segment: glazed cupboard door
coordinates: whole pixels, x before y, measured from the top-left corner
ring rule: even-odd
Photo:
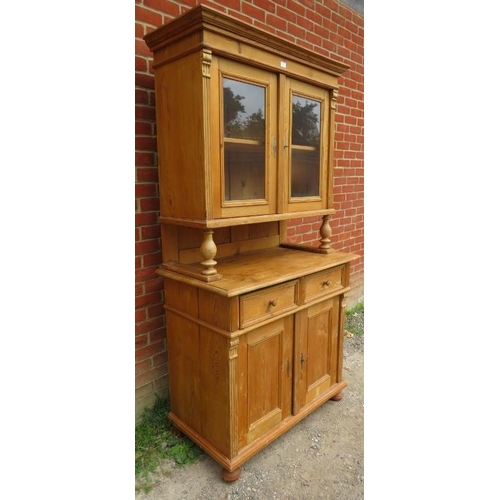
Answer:
[[[293,349],[293,316],[289,316],[261,327],[240,337],[238,352],[239,376],[238,380],[239,416],[239,443],[240,449],[249,444],[277,425],[291,414],[292,375]]]
[[[283,197],[283,211],[290,212],[324,209],[329,207],[329,194],[331,186],[328,178],[329,164],[332,159],[329,152],[330,128],[330,91],[290,78],[282,78],[281,87],[283,89],[280,103],[283,109],[282,140],[282,152],[283,156],[281,166],[283,173],[284,185],[281,190]]]
[[[218,113],[214,113],[218,118],[212,120],[213,134],[217,139],[214,155],[214,198],[220,202],[214,205],[214,213],[216,217],[231,217],[274,214],[277,209],[276,199],[277,157],[276,143],[277,139],[277,78],[275,74],[230,60],[215,58],[214,65],[217,69],[212,84],[212,94]]]
[[[310,403],[336,383],[341,381],[343,337],[339,333],[342,327],[341,322],[341,313],[342,301],[340,295],[314,305],[297,313],[295,326],[296,330],[296,341],[294,354],[295,360],[294,366],[295,370],[293,413],[298,414],[304,406]]]

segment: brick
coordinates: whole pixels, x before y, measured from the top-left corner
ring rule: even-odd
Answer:
[[[136,388],[135,395],[136,401],[136,405],[139,400],[148,396],[153,393],[153,385],[154,384],[150,383],[146,385],[138,388]]]
[[[311,43],[317,46],[321,44],[321,38],[318,36],[311,32],[307,32],[306,35],[306,40]]]
[[[147,106],[136,105],[135,108],[135,118],[139,120],[146,120],[155,121],[156,117],[155,107]]]
[[[271,26],[277,29],[282,30],[286,33],[286,21],[283,20],[273,14],[266,14],[266,22]]]
[[[157,276],[156,279],[152,280],[148,280],[148,281],[144,283],[144,292],[147,293],[158,291],[164,292],[163,291],[163,278]],[[163,299],[162,302],[163,304]]]
[[[153,75],[151,75],[140,73],[136,73],[135,76],[135,82],[136,86],[150,89],[154,89],[154,79]]]
[[[152,124],[147,122],[142,122],[139,121],[135,122],[135,133],[139,135],[152,135]],[[139,90],[138,92],[144,92]]]
[[[234,10],[239,11],[241,10],[241,1],[239,0],[224,0],[224,7]]]
[[[164,341],[159,341],[138,349],[136,349],[135,358],[136,362],[141,361],[148,358],[153,356],[164,350]]]
[[[364,39],[358,35],[353,33],[351,36],[351,39],[354,44],[356,44],[357,48],[363,48],[364,46]]]
[[[135,383],[136,387],[140,387],[147,384],[152,381],[166,374],[167,369],[166,365],[161,365],[135,376]]]
[[[149,9],[144,8],[136,4],[135,7],[135,20],[138,21],[153,25],[153,26],[158,27],[163,24],[163,20],[162,15]]]
[[[276,13],[276,8],[275,3],[270,1],[271,0],[253,0],[253,3],[255,6],[272,13]]]
[[[319,25],[315,25],[314,29],[314,33],[323,38],[328,39],[330,32],[326,29],[323,27]]]
[[[143,38],[145,33],[144,30],[144,26],[141,24],[136,22],[135,25],[135,37],[141,39]]]
[[[288,26],[288,30],[289,34],[297,37],[298,38],[305,39],[305,35],[306,33],[305,29],[304,29],[294,24],[290,24],[289,22]]]
[[[306,13],[305,14],[307,19],[311,20],[312,22],[316,24],[321,25],[323,20],[322,16],[321,16],[316,12],[315,11],[310,9],[306,9]]]
[[[156,224],[157,224],[158,220],[158,217],[156,213],[136,213],[135,216],[135,223],[136,227],[145,226]]]
[[[163,352],[151,358],[153,366],[156,366],[164,364],[168,362],[168,356],[166,351]]]
[[[168,383],[168,374],[165,374],[165,375],[154,380],[154,386],[156,390],[164,389],[167,387]]]
[[[138,104],[148,104],[149,99],[147,91],[142,89],[136,89],[135,92],[135,103]]]
[[[146,309],[140,309],[135,311],[135,322],[136,324],[142,322],[146,320]],[[136,295],[138,295],[142,294],[142,291],[138,294],[136,289]]]
[[[165,326],[162,327],[150,332],[149,335],[150,341],[151,343],[155,342],[160,341],[164,342],[166,346],[166,331]]]
[[[339,36],[348,40],[352,39],[351,38],[351,32],[342,26],[338,26],[337,32]]]
[[[141,239],[143,240],[152,239],[156,239],[160,238],[160,227],[159,225],[156,225],[152,226],[146,226],[141,228]],[[155,190],[156,192],[156,185],[149,185],[147,186],[152,186]]]
[[[316,2],[315,5],[315,10],[325,19],[331,19],[331,17],[333,13],[331,9],[325,6],[318,2]]]
[[[161,265],[162,261],[162,256],[161,252],[157,252],[157,253],[145,255],[143,257],[143,262],[145,267],[149,266],[153,266],[157,267]],[[155,240],[147,240],[150,241],[157,241]]]
[[[345,18],[350,21],[353,19],[353,14],[351,10],[341,5],[339,5],[339,9],[338,10],[339,14]]]
[[[142,212],[152,211],[159,210],[159,199],[157,198],[144,198],[140,200],[140,208]]]
[[[165,315],[165,310],[162,302],[160,304],[149,306],[147,309],[147,313],[148,319],[155,319],[159,317],[160,317],[161,321],[161,322],[160,326],[164,326],[164,319],[161,317]]]
[[[135,277],[137,282],[151,280],[157,278],[157,273],[156,275],[157,266],[143,269],[137,269],[135,273]]]
[[[153,9],[157,10],[170,17],[176,17],[180,15],[180,6],[175,3],[175,2],[163,0],[143,0],[142,4],[146,7],[149,7]]]
[[[277,32],[278,35],[282,38],[291,42],[291,43],[295,43],[296,39],[296,38],[292,36],[285,32]]]
[[[141,55],[147,57],[152,57],[152,53],[146,43],[143,39],[135,39],[135,54],[137,55]]]
[[[276,13],[277,17],[286,20],[290,23],[296,23],[297,16],[295,12],[294,12],[289,9],[284,8],[280,6],[278,6]]]
[[[314,23],[310,20],[306,18],[300,17],[298,17],[297,20],[297,24],[302,27],[307,31],[313,31],[314,27]]]
[[[152,361],[151,359],[147,359],[145,360],[135,364],[135,374],[138,375],[143,373],[151,369],[152,367]]]
[[[322,23],[323,27],[327,30],[328,34],[328,37],[331,38],[332,34],[337,34],[337,24],[332,21],[328,19],[323,19]],[[336,43],[343,41],[339,39]]]
[[[224,13],[227,13],[227,8],[226,10],[225,5],[220,5],[220,3],[210,1],[206,0],[203,0],[203,4],[213,8],[214,9]],[[191,8],[190,6],[189,9]]]
[[[135,337],[135,348],[142,348],[146,346],[148,342],[147,339],[147,335],[143,334]]]
[[[165,325],[163,323],[163,318],[157,316],[157,317],[149,319],[141,323],[136,325],[136,333],[147,333],[151,331],[153,329],[157,329]]]
[[[157,184],[153,183],[136,183],[135,186],[135,194],[136,198],[141,197],[157,197]]]
[[[272,26],[268,25],[270,24],[260,22],[260,21],[255,20],[254,22],[254,26],[264,31],[272,34],[276,34],[276,29]]]
[[[266,14],[265,11],[254,6],[246,3],[245,2],[242,6],[242,10],[244,14],[246,14],[253,19],[257,19],[264,22]]]
[[[146,167],[139,166],[136,170],[136,176],[137,182],[148,182],[146,181],[158,182],[158,169],[155,167],[150,168]]]
[[[136,136],[135,142],[136,150],[147,150],[155,152],[157,151],[157,138],[155,137]]]
[[[351,32],[351,34],[353,34],[357,35],[359,30],[358,26],[355,24],[349,21],[346,21],[345,26],[345,28]]]
[[[305,7],[294,0],[287,0],[286,3],[286,8],[293,12],[298,16],[303,18],[305,15]]]
[[[145,241],[138,242],[135,244],[136,250],[136,255],[145,254],[159,251],[159,244],[158,240],[147,240]]]
[[[135,309],[151,305],[160,303],[162,300],[162,294],[158,292],[154,292],[152,293],[144,294],[144,295],[136,297],[135,300]]]
[[[231,16],[244,22],[251,25],[253,21],[252,18],[239,12],[234,11],[230,11],[229,13]]]

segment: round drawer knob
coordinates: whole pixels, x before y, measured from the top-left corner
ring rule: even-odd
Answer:
[[[331,283],[330,280],[326,280],[323,282],[323,286],[329,287]]]
[[[273,307],[275,307],[277,304],[277,300],[275,299],[271,300],[269,300],[269,305]]]

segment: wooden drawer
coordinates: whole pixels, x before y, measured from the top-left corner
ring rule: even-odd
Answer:
[[[240,298],[240,328],[244,328],[253,324],[260,322],[277,315],[297,308],[297,290],[298,280],[294,280],[286,283],[243,295]]]
[[[328,295],[335,291],[343,288],[345,283],[345,266],[340,266],[319,272],[303,278],[303,290],[301,295],[303,296],[303,303],[309,302],[317,298]]]

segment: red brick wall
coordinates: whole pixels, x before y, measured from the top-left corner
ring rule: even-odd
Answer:
[[[351,290],[348,307],[363,297],[364,243],[364,143],[364,22],[361,14],[334,0],[221,0],[217,2],[189,0],[136,0],[136,55],[135,59],[136,77],[136,415],[154,402],[155,394],[166,395],[168,384],[162,281],[154,273],[161,262],[160,237],[157,219],[159,212],[154,87],[151,54],[142,37],[200,2],[326,56],[347,63],[351,68],[341,77],[337,108],[334,177],[334,206],[336,212],[331,221],[333,246],[336,250],[356,253],[362,257],[352,264]],[[288,229],[288,240],[296,242],[317,241],[320,222],[316,217],[291,220]]]

